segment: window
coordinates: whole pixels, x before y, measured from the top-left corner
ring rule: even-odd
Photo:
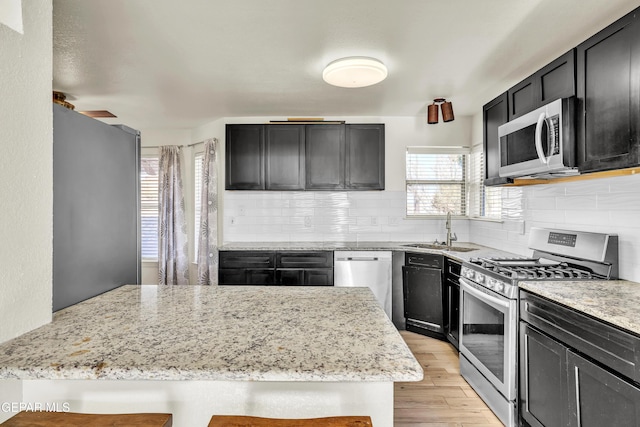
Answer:
[[[158,182],[159,160],[158,156],[145,156],[143,155],[141,159],[140,184],[141,190],[141,254],[143,260],[156,260],[158,256],[158,227],[159,205]]]
[[[408,217],[429,216],[438,216],[445,215],[450,211],[453,215],[462,216],[467,215],[466,197],[467,189],[467,165],[468,149],[457,147],[407,147],[406,160],[406,184],[407,202],[406,211]]]
[[[502,187],[485,187],[483,183],[484,179],[484,154],[482,150],[482,145],[473,146],[470,156],[470,174],[469,195],[470,217],[493,219],[501,219],[502,215]]]
[[[195,259],[197,259],[198,255],[199,234],[200,228],[201,197],[203,178],[202,173],[204,158],[204,152],[199,152],[194,155],[194,241],[194,249]]]

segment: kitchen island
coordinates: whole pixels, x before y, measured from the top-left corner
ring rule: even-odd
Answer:
[[[375,426],[393,426],[393,381],[419,381],[423,377],[422,369],[368,288],[231,287],[130,285],[125,286],[55,313],[53,322],[0,345],[0,400],[66,405],[75,412],[171,412],[176,427],[206,425],[212,414],[236,414],[288,418],[348,415],[370,415]]]

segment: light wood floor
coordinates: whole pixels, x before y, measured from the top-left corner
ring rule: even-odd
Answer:
[[[395,383],[394,427],[502,427],[503,425],[460,375],[458,357],[455,348],[448,343],[406,331],[400,332],[424,370],[424,380],[419,382]]]

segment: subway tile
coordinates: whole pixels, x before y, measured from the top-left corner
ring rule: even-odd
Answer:
[[[569,226],[573,224],[580,225],[590,225],[609,224],[610,222],[609,212],[604,211],[566,210],[566,221],[565,223]]]
[[[579,195],[590,195],[609,192],[610,183],[606,180],[587,180],[585,181],[579,181],[568,183],[566,185],[566,193],[568,196]]]
[[[572,196],[558,197],[556,200],[556,208],[559,210],[565,210],[569,209],[574,210],[578,209],[583,210],[595,210],[597,206],[597,196],[594,194],[590,195]]]
[[[536,197],[534,198],[527,198],[523,206],[524,209],[551,210],[556,210],[556,197]]]
[[[611,224],[615,224],[618,226],[622,226],[634,229],[640,228],[640,210],[626,210],[622,211],[612,210],[610,212],[610,216]],[[640,235],[636,243],[640,243]]]
[[[597,204],[600,209],[606,209],[612,211],[623,211],[640,210],[640,186],[635,193],[619,193],[599,194],[597,198]]]

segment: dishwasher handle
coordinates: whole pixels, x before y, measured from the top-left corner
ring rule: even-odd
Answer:
[[[343,261],[377,261],[380,259],[377,257],[345,257],[341,258],[336,258],[335,260],[336,262]]]

